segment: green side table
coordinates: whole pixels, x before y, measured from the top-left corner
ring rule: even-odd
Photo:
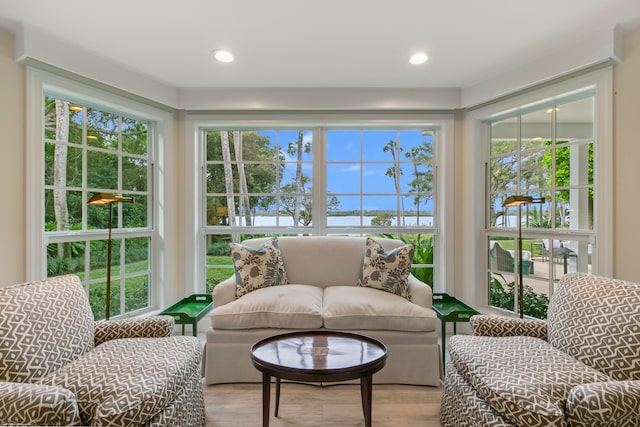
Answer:
[[[446,324],[449,322],[453,322],[454,334],[457,334],[456,326],[458,322],[468,322],[471,316],[481,313],[459,300],[445,293],[433,293],[433,299],[432,306],[441,322],[442,344],[442,366],[444,367],[446,352]]]
[[[160,315],[168,315],[173,317],[176,324],[182,325],[182,333],[184,336],[185,330],[185,324],[191,324],[193,336],[197,336],[197,323],[212,309],[213,303],[213,298],[211,294],[194,294],[181,300],[175,304],[161,312]]]

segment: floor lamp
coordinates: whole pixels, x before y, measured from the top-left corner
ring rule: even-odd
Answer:
[[[88,204],[95,205],[102,205],[109,204],[109,224],[107,256],[106,302],[106,311],[105,320],[109,320],[110,314],[110,303],[111,281],[111,271],[112,249],[112,227],[113,205],[115,203],[134,203],[134,197],[124,197],[120,194],[106,193],[95,193],[88,202]]]
[[[523,260],[522,237],[522,229],[521,206],[533,203],[544,203],[545,199],[543,198],[535,199],[530,196],[515,195],[507,197],[503,202],[502,207],[504,208],[513,206],[517,206],[518,210],[518,258],[519,262],[518,269],[519,276],[518,295],[518,301],[520,318],[524,318],[524,294],[523,289],[524,285],[523,280]]]

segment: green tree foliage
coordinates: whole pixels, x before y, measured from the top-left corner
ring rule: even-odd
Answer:
[[[491,273],[490,288],[490,305],[508,310],[513,311],[515,299],[515,285],[514,281],[508,282],[501,274]],[[546,319],[549,302],[548,296],[544,294],[538,294],[530,286],[525,285],[523,291],[524,314],[533,317],[540,319]]]
[[[283,162],[284,154],[272,147],[270,139],[266,136],[262,136],[257,133],[245,131],[242,135],[242,153],[248,194],[255,194],[249,198],[252,212],[259,211],[268,211],[275,203],[275,197],[271,194],[275,193],[277,180],[281,180],[284,170]],[[216,163],[207,165],[206,177],[207,193],[226,194],[224,168],[222,163]],[[221,142],[220,132],[210,132],[206,133],[206,155],[209,162],[214,161],[218,162],[222,159]],[[226,196],[217,196],[207,199],[208,224],[215,225],[219,223],[216,213],[216,208],[226,206],[227,202]],[[234,191],[237,195],[240,186],[237,173],[233,173],[233,185]],[[232,162],[238,162],[232,149],[231,156]],[[234,203],[238,204],[238,199],[234,197]],[[229,134],[229,138],[233,139],[233,134]],[[269,195],[254,195],[258,193]],[[279,170],[275,170],[278,164]]]

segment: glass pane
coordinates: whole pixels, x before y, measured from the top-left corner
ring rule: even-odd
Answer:
[[[363,131],[363,151],[362,155],[363,161],[400,161],[402,149],[399,146],[398,140],[399,136],[398,131],[375,130]]]
[[[84,273],[85,261],[85,255],[86,243],[83,241],[79,242],[72,242],[56,243],[47,245],[47,276],[52,277],[71,273],[78,274]]]
[[[402,206],[399,206],[400,202],[397,196],[393,195],[385,196],[379,196],[363,196],[363,208],[366,215],[371,215],[376,216],[382,213],[391,213],[394,218],[393,225],[396,225],[396,218],[398,210]]]
[[[327,161],[360,161],[360,144],[361,132],[354,130],[331,130],[326,132],[326,137]]]
[[[88,188],[97,189],[110,189],[115,191],[117,189],[118,181],[118,158],[117,154],[110,154],[89,150],[87,152],[87,184]]]
[[[122,188],[126,191],[146,191],[147,187],[147,172],[148,168],[147,161],[142,159],[136,158],[123,157],[122,166],[123,164],[122,179]]]
[[[229,245],[232,240],[230,235],[205,235],[206,253],[206,292],[211,293],[217,284],[233,275],[233,262],[230,255]]]
[[[296,161],[310,162],[312,159],[312,132],[310,131],[298,130],[300,131],[279,131],[279,143],[282,148],[287,154],[287,161]]]
[[[552,141],[552,116],[553,109],[547,109],[549,108],[522,115],[521,120],[521,133],[522,149],[528,149],[542,147],[545,143],[545,141]]]
[[[90,284],[89,291],[89,300],[92,311],[93,312],[94,320],[98,320],[105,319],[106,307],[106,301],[105,297],[106,293],[106,280],[99,282]],[[113,309],[113,298],[111,301],[111,306]],[[111,309],[110,312],[114,312]]]
[[[505,157],[500,157],[491,159],[490,164],[490,187],[491,191],[495,191],[499,190],[504,191],[514,191],[517,187],[516,179],[517,177],[517,156],[507,156]]]
[[[400,133],[402,153],[401,160],[416,162],[423,164],[432,164],[433,160],[433,133],[412,130],[410,131],[401,131]]]
[[[351,164],[327,164],[326,174],[327,184],[327,191],[331,193],[336,193],[343,194],[347,193],[358,194],[360,193],[360,176],[361,166],[358,162]]]
[[[412,227],[417,226],[426,226],[430,227],[434,225],[432,213],[433,207],[433,203],[431,199],[422,198],[421,196],[417,195],[415,196],[410,196],[402,198],[403,209],[402,207],[404,225]]]
[[[556,114],[556,120],[557,124],[556,129],[558,143],[572,142],[580,140],[592,140],[594,137],[594,97],[590,97],[573,102],[559,105]]]
[[[547,162],[546,159],[550,159],[552,152],[549,148],[542,151],[527,152],[521,156],[521,165],[520,188],[523,190],[536,190],[550,186],[551,182],[550,176],[551,170],[550,166],[545,166]]]
[[[125,280],[125,312],[131,312],[149,307],[150,303],[149,274],[142,275],[131,277],[127,277]]]
[[[228,210],[226,204],[226,197],[220,196],[214,197],[207,197],[206,210],[206,225],[209,226],[228,225]]]
[[[312,181],[312,167],[310,163],[284,163],[284,169],[281,181],[281,187],[282,191],[291,192],[310,192]],[[300,181],[298,186],[296,179],[300,175]]]
[[[148,128],[147,124],[139,121],[127,118],[123,118],[122,131],[122,149],[124,153],[143,155],[147,155],[148,150],[147,146],[148,142]]]
[[[71,104],[69,106],[70,113],[69,118],[69,139],[68,137],[70,143],[83,144],[84,110],[82,106]]]
[[[519,134],[517,117],[513,117],[508,119],[492,123],[491,126],[491,131],[490,154],[491,156],[503,154],[512,152],[518,150],[518,136]]]
[[[87,144],[91,146],[114,150],[118,150],[120,118],[118,115],[104,112],[94,109],[88,107],[87,116]]]
[[[556,227],[577,230],[593,230],[593,200],[590,188],[582,188],[578,189],[562,190],[556,192]]]
[[[336,206],[336,211],[351,215],[360,215],[361,209],[361,199],[359,195],[351,196],[328,196],[327,203],[328,205],[331,204]]]
[[[147,227],[149,224],[147,214],[148,216],[148,198],[145,196],[136,196],[134,199],[134,203],[122,203],[123,221],[123,228],[140,228]],[[125,197],[129,197],[132,195],[125,195]],[[114,223],[114,228],[118,225]]]
[[[121,204],[115,203],[114,205],[87,205],[87,213],[88,229],[100,229],[105,230],[109,228],[109,214],[110,206],[112,206],[113,211],[112,218],[112,228],[114,229],[118,227],[118,221],[117,223],[118,214]]]
[[[387,164],[363,164],[363,169],[362,173],[363,179],[363,193],[392,194],[396,194],[396,173],[400,173],[393,164],[389,163]]]

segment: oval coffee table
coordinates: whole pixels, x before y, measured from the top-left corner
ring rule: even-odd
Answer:
[[[269,426],[270,391],[271,376],[276,378],[276,390],[275,417],[278,415],[280,392],[280,380],[286,380],[308,382],[336,382],[360,379],[362,403],[366,427],[371,427],[372,375],[382,369],[386,362],[387,350],[384,344],[372,338],[350,333],[334,331],[301,331],[278,335],[261,340],[251,347],[251,359],[253,364],[262,374],[263,404],[263,427]]]

